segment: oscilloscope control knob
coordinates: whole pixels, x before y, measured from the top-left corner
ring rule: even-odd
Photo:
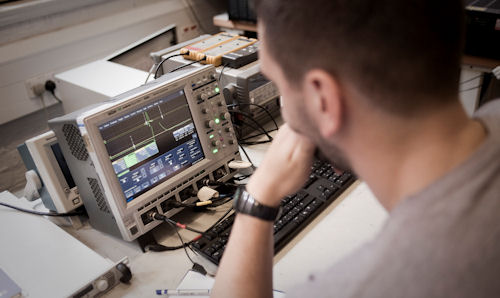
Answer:
[[[227,132],[233,133],[234,131],[235,130],[231,127],[226,127],[225,130]]]
[[[205,123],[206,127],[209,128],[213,128],[215,125],[215,121],[213,120],[207,120]]]
[[[201,111],[202,114],[207,114],[208,112],[209,111],[205,108],[202,108]]]
[[[221,144],[222,143],[218,140],[214,140],[213,139],[212,144],[214,147],[219,147]]]
[[[228,142],[231,146],[232,145],[234,144],[234,140],[233,139],[229,139]]]
[[[224,112],[226,113],[221,113],[220,116],[221,119],[226,120],[230,119],[231,116],[229,112]]]
[[[101,279],[96,282],[96,288],[100,291],[102,292],[108,289],[109,288],[109,284],[107,280],[105,279]]]

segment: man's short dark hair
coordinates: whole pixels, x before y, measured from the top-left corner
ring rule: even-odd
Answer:
[[[348,82],[383,109],[402,114],[410,114],[420,111],[438,107],[457,97],[463,34],[463,5],[462,1],[438,0],[383,0],[377,1],[355,0],[256,0],[256,9],[259,20],[264,24],[266,48],[283,69],[287,79],[297,84],[308,69],[319,68],[325,70],[341,82]]]

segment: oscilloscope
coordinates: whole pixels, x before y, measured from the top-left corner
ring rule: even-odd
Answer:
[[[214,67],[209,65],[180,71],[163,76],[159,79],[125,93],[108,102],[89,107],[49,121],[50,126],[56,135],[75,181],[79,188],[91,225],[95,228],[131,241],[151,230],[160,223],[147,216],[153,211],[170,216],[181,210],[171,208],[171,200],[190,203],[196,200],[195,194],[202,186],[203,180],[207,179],[224,183],[237,172],[227,166],[230,161],[241,160],[234,131],[224,98],[220,92]]]

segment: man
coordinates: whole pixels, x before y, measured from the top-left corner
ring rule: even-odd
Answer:
[[[500,102],[495,102],[482,108],[472,120],[467,117],[458,99],[463,19],[463,5],[460,1],[398,0],[375,1],[357,0],[267,0],[258,2],[259,32],[262,43],[260,54],[262,71],[277,84],[283,97],[283,116],[287,124],[281,128],[261,164],[249,181],[246,190],[257,202],[273,210],[284,196],[298,190],[308,175],[314,150],[317,146],[333,162],[342,167],[349,167],[366,183],[390,214],[388,221],[376,238],[334,266],[286,293],[291,297],[475,297],[498,296],[500,291],[500,218],[497,213],[500,208]],[[236,217],[229,242],[219,268],[213,292],[213,297],[272,297],[273,222],[251,212],[240,212]]]

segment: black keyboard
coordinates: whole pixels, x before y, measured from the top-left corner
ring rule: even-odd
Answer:
[[[339,174],[334,171],[330,164],[324,162],[316,161],[312,167],[312,171],[306,183],[301,190],[290,196],[285,197],[282,201],[282,212],[280,216],[276,221],[274,225],[274,238],[275,254],[289,242],[344,191],[356,180],[355,176],[348,172]],[[211,229],[207,230],[199,240],[195,241],[192,245],[193,249],[215,264],[218,265],[227,243],[235,216],[234,213]]]

